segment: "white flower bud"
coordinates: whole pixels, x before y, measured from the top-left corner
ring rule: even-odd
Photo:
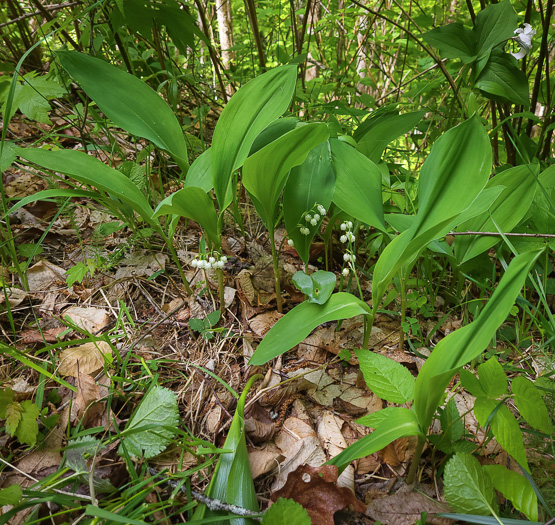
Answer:
[[[292,239],[288,239],[288,241],[287,242],[289,246],[293,247],[294,245],[294,241]]]
[[[312,216],[310,214],[306,214],[305,216],[305,220],[308,222],[311,222],[312,220]]]
[[[212,264],[214,264],[216,261],[215,257],[210,257],[209,259],[209,263]]]
[[[309,235],[310,231],[309,229],[305,227],[301,227],[300,229],[300,233],[303,235]]]
[[[212,263],[208,262],[205,261],[204,268],[207,269],[211,269],[212,267]]]
[[[352,221],[348,221],[347,223],[347,227],[350,229],[352,229],[353,225]]]
[[[325,215],[326,214],[326,210],[322,205],[318,204],[317,207],[318,210],[321,215]]]
[[[341,230],[344,231],[347,229],[347,225],[345,222],[341,224],[340,227]]]
[[[193,268],[197,268],[198,267],[198,263],[199,261],[197,259],[193,259],[191,262],[191,265]]]
[[[316,226],[318,223],[318,222],[314,217],[310,222],[310,223],[312,226]]]
[[[346,243],[347,241],[348,240],[346,235],[342,235],[340,238],[340,242],[342,243]]]
[[[343,256],[344,261],[347,262],[351,260],[351,255],[349,253],[345,253]]]
[[[313,216],[313,220],[318,221],[320,220],[320,216],[319,214],[316,214]]]
[[[349,268],[344,268],[342,272],[343,276],[347,277],[348,276],[350,272]]]

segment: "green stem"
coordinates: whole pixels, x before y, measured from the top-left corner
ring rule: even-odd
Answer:
[[[219,269],[217,270],[218,280],[219,294],[220,310],[222,317],[224,316],[225,312],[225,302],[224,287],[223,270]]]
[[[279,258],[279,254],[275,247],[274,234],[274,228],[272,227],[269,231],[271,250],[273,262],[274,276],[274,282],[276,295],[277,309],[279,313],[282,313],[283,307],[282,308],[281,286],[280,281]]]
[[[400,279],[401,308],[401,315],[399,337],[399,349],[402,350],[404,346],[404,334],[403,325],[405,321],[406,317],[406,289],[405,276],[401,274]]]
[[[412,484],[415,480],[416,475],[418,467],[422,453],[425,442],[425,438],[419,435],[418,438],[416,449],[407,477],[406,481],[408,485]]]

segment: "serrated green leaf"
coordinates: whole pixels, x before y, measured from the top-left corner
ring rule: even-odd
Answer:
[[[488,396],[494,398],[500,397],[502,395],[508,393],[508,385],[506,377],[502,367],[495,357],[494,357],[477,367],[480,384]]]
[[[379,397],[393,403],[402,404],[410,402],[414,398],[415,379],[406,367],[386,357],[368,350],[354,350],[366,383],[370,389]]]
[[[542,396],[540,392],[531,381],[521,376],[517,376],[511,383],[511,387],[512,391],[515,396],[515,403],[519,411],[528,424],[534,428],[549,435],[553,434],[554,428],[553,423]]]
[[[121,455],[124,446],[131,456],[140,456],[144,453],[144,457],[148,459],[159,454],[166,448],[173,437],[178,423],[178,414],[177,401],[174,392],[164,387],[156,386],[146,394],[125,428],[122,438],[122,443],[117,451]],[[143,430],[139,430],[146,426],[153,427]]]
[[[459,412],[454,398],[452,396],[447,403],[440,417],[440,421],[443,434],[437,445],[442,451],[445,446],[451,448],[450,445],[451,445],[461,439],[464,433],[464,424]]]
[[[9,389],[4,390],[0,390],[0,419],[4,419],[7,417],[6,413],[8,405],[9,405],[13,402],[14,394],[13,390]]]
[[[459,376],[463,387],[475,397],[482,396],[486,396],[486,394],[482,387],[478,378],[471,372],[465,369],[461,369],[459,372]]]
[[[483,515],[490,515],[498,510],[495,495],[490,478],[486,475],[477,459],[470,454],[456,453],[448,462],[445,467],[444,480],[444,495],[446,500],[455,511]]]
[[[474,406],[474,413],[481,426],[485,427],[487,420],[495,409],[495,415],[491,418],[490,425],[493,434],[498,442],[522,467],[529,471],[523,440],[523,436],[518,423],[513,415],[510,411],[504,404],[498,408],[498,401],[490,398],[477,397]]]
[[[0,490],[0,506],[9,505],[15,506],[20,502],[22,497],[23,493],[21,486],[14,484]]]
[[[15,435],[20,442],[33,446],[36,442],[38,431],[38,425],[37,421],[40,411],[38,406],[29,400],[26,400],[21,403],[21,418],[15,432]]]
[[[279,498],[265,513],[261,522],[264,525],[311,525],[311,521],[307,511],[298,503],[291,499]]]
[[[538,521],[538,506],[536,493],[533,488],[525,477],[513,471],[508,469],[503,465],[484,465],[483,468],[492,481],[494,488],[503,494],[504,497],[511,501],[514,507],[518,510],[524,513],[529,520],[534,521]]]
[[[85,456],[94,456],[105,447],[102,442],[92,436],[86,436],[69,441],[65,454],[66,461],[66,465],[71,469],[78,473],[85,472],[88,474],[87,462],[88,458]]]
[[[20,403],[16,402],[12,402],[5,408],[6,418],[6,429],[11,436],[14,436],[20,421],[22,417],[22,409]]]

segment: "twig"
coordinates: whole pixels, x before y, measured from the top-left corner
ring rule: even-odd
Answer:
[[[446,235],[458,236],[462,235],[475,236],[496,236],[503,237],[501,236],[514,237],[519,237],[542,238],[555,238],[555,234],[546,234],[524,233],[520,233],[516,232],[510,233],[489,232],[469,231],[463,232],[450,232]]]
[[[247,517],[247,516],[258,521],[261,521],[260,512],[253,511],[236,505],[226,503],[220,500],[208,497],[202,493],[191,489],[190,493],[195,499],[204,504],[212,511],[225,511],[240,516]],[[179,486],[178,482],[167,478],[166,483],[175,489]],[[148,471],[154,477],[161,475],[162,474],[149,466]],[[178,488],[182,492],[186,493],[187,489],[182,486]]]
[[[0,24],[0,28],[16,23],[27,18],[33,17],[41,14],[40,10],[31,13],[27,13],[23,15]],[[81,4],[81,1],[74,2],[63,4],[56,4],[44,7],[44,11],[52,11]]]

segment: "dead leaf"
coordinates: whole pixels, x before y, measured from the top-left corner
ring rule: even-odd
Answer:
[[[156,272],[165,269],[165,266],[168,259],[167,255],[158,253],[154,255],[150,254],[145,251],[139,251],[130,255],[121,261],[121,265],[116,272],[115,279],[120,279],[132,277],[150,276]]]
[[[79,373],[84,374],[90,374],[98,370],[104,366],[105,361],[104,356],[112,354],[112,350],[109,344],[104,341],[99,341],[95,342],[91,342],[75,347],[66,349],[59,354],[59,373],[64,376],[78,377]]]
[[[279,464],[283,459],[280,449],[273,443],[266,443],[260,448],[248,447],[248,454],[251,473],[254,480],[261,475],[265,474],[279,467]]]
[[[20,333],[21,339],[22,344],[47,343],[55,343],[63,339],[65,337],[57,337],[62,333],[67,330],[68,330],[66,326],[62,326],[40,331],[38,330],[25,330]]]
[[[388,444],[385,448],[380,451],[380,455],[383,461],[387,464],[393,467],[399,467],[404,461],[405,455],[409,442],[407,437],[403,437],[405,438],[400,438]]]
[[[273,436],[276,430],[274,422],[270,417],[268,411],[263,408],[259,403],[253,403],[245,415],[245,429],[249,437],[253,443],[261,443],[270,440]]]
[[[84,308],[86,307],[71,307],[63,312],[63,317],[68,316],[75,325],[89,333],[94,334],[98,333],[99,331],[110,323],[110,316],[105,310],[92,307]]]
[[[269,311],[258,315],[248,321],[250,327],[254,333],[258,336],[262,338],[270,329],[283,315],[278,313],[277,311]]]
[[[443,518],[436,518],[435,514],[449,511],[448,506],[431,499],[422,494],[411,492],[398,491],[396,494],[382,498],[373,500],[368,506],[366,514],[376,521],[380,521],[386,525],[411,525],[421,518],[421,512],[428,512],[427,523],[431,523],[435,525],[448,525],[454,521]]]
[[[50,291],[52,284],[58,281],[65,282],[65,270],[45,260],[40,261],[27,270],[27,275],[29,290],[32,292],[44,291],[42,292]]]
[[[90,405],[101,399],[99,388],[92,376],[80,373],[78,377],[77,384],[78,391],[71,405],[71,410],[70,419],[73,424],[80,422],[86,428],[88,422],[92,421],[102,413],[104,409],[102,403],[97,403],[90,407]]]
[[[323,465],[319,467],[311,467],[307,465],[302,465],[288,476],[286,485],[280,490],[272,493],[271,500],[275,502],[280,497],[292,499],[303,506],[307,511],[311,519],[312,523],[320,525],[334,525],[333,517],[336,512],[352,505],[357,512],[365,513],[367,507],[357,499],[352,491],[344,487],[337,487],[338,468],[334,465]]]
[[[24,291],[20,289],[11,287],[4,288],[3,293],[0,293],[0,305],[5,303],[7,298],[10,308],[15,308],[24,301],[28,294]],[[2,312],[3,314],[7,312]]]

